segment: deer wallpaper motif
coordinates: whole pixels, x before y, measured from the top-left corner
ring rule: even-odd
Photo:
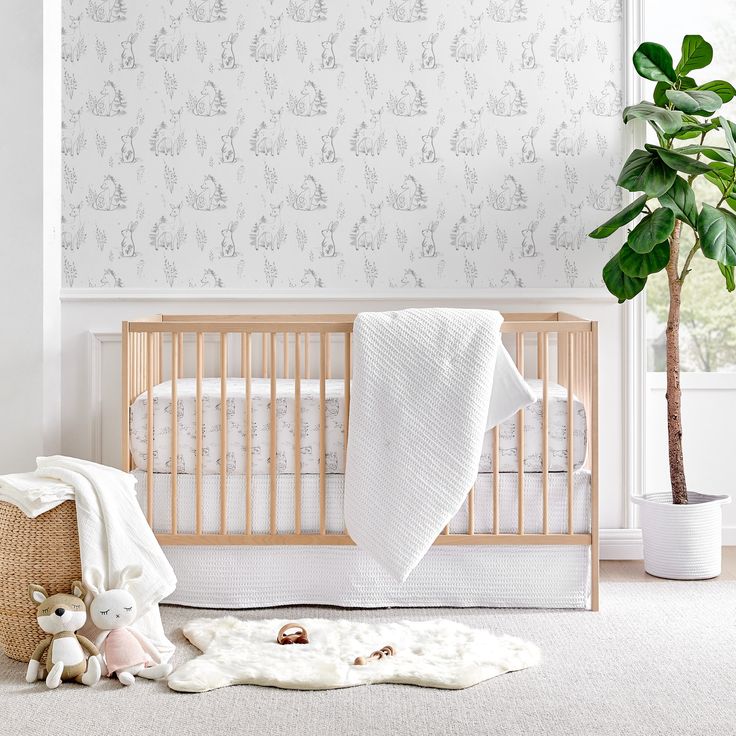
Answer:
[[[374,289],[597,286],[609,246],[586,240],[585,233],[622,203],[612,172],[619,169],[623,154],[621,0],[245,0],[63,0],[63,281],[65,287],[283,289],[369,290]]]

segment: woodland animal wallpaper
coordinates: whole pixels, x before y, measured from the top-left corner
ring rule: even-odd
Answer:
[[[609,246],[584,235],[623,199],[612,175],[622,164],[622,0],[92,0],[63,0],[63,285],[69,288],[180,288],[369,290],[373,289],[598,286]]]

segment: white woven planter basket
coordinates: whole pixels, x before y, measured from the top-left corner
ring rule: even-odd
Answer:
[[[633,502],[640,506],[640,521],[642,530],[645,568],[647,573],[661,578],[691,580],[712,578],[721,574],[722,506],[730,502],[730,497],[724,495],[714,496],[688,492],[689,504],[677,505],[672,503],[671,494],[667,492],[633,497]]]

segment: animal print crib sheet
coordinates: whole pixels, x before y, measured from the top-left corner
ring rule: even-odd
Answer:
[[[320,469],[320,394],[319,379],[300,381],[301,394],[299,430],[302,474],[317,474]],[[270,473],[270,437],[271,391],[269,379],[253,378],[251,388],[251,426],[252,474]],[[342,379],[325,380],[325,465],[327,473],[344,473],[344,434],[345,422],[344,383]],[[229,474],[244,474],[246,469],[246,391],[244,379],[230,378],[227,383],[227,469]],[[219,378],[205,378],[202,382],[202,462],[204,475],[220,473],[221,455],[221,407]],[[276,390],[276,460],[278,473],[295,473],[295,383],[293,379],[278,379]],[[178,473],[196,473],[196,380],[181,379],[177,381]],[[153,392],[153,470],[157,473],[171,473],[171,434],[172,422],[171,381],[155,385]],[[555,473],[567,470],[567,389],[551,382],[548,393],[549,470]],[[537,380],[528,380],[537,401],[524,411],[524,467],[526,472],[542,472],[542,382]],[[130,447],[135,467],[146,469],[148,459],[147,440],[148,400],[145,392],[134,401],[130,411]],[[518,468],[518,419],[514,417],[500,425],[499,472],[516,472]],[[587,443],[585,407],[574,397],[573,418],[573,456],[575,469],[581,468],[585,460]],[[492,433],[485,436],[479,471],[484,474],[493,470]]]

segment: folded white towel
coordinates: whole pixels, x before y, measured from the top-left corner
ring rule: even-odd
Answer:
[[[117,469],[78,459],[61,456],[37,457],[38,473],[54,478],[74,488],[83,577],[93,568],[102,571],[102,584],[107,589],[114,588],[120,572],[126,567],[136,565],[142,569],[143,575],[131,584],[130,591],[135,598],[140,617],[134,625],[153,642],[166,662],[173,653],[174,647],[164,634],[157,604],[176,589],[176,576],[146,520],[136,498],[134,477]]]
[[[0,500],[13,504],[20,508],[26,516],[34,518],[52,509],[65,501],[74,499],[74,488],[70,485],[53,478],[43,476],[35,472],[30,473],[19,473],[0,476]]]

